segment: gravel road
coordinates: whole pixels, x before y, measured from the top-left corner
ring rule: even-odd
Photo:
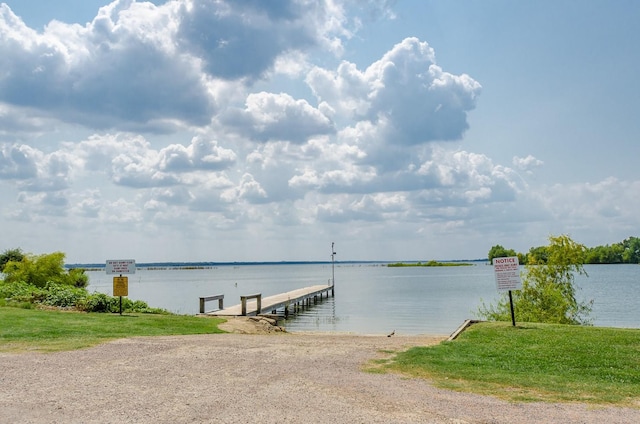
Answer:
[[[427,381],[390,374],[363,373],[362,367],[368,360],[383,356],[385,351],[437,343],[441,337],[363,336],[324,334],[216,334],[208,335],[122,339],[87,349],[49,354],[29,353],[0,355],[0,423],[244,423],[490,423],[640,423],[640,410],[621,408],[600,408],[579,404],[512,404],[490,397],[451,392],[434,388]]]

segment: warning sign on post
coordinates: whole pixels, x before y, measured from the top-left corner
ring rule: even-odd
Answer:
[[[128,296],[128,277],[113,277],[113,296],[117,297],[122,296]]]
[[[518,257],[507,257],[493,258],[493,263],[495,275],[497,290],[502,291],[520,290],[522,286],[520,275],[519,264]]]
[[[135,274],[136,268],[135,264],[135,260],[131,259],[126,259],[124,260],[107,260],[105,268],[107,274]]]

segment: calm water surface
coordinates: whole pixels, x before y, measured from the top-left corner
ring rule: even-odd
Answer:
[[[460,267],[414,267],[390,268],[383,264],[336,264],[335,269],[335,296],[285,321],[284,325],[290,331],[315,331],[344,332],[360,334],[384,334],[394,330],[399,334],[450,334],[467,318],[476,318],[476,311],[482,303],[495,303],[500,295],[495,288],[493,267],[483,264]],[[332,264],[275,264],[271,265],[224,265],[212,268],[191,270],[183,269],[149,270],[140,267],[135,274],[129,276],[129,299],[143,300],[151,306],[163,308],[182,314],[197,314],[200,296],[225,294],[225,305],[238,304],[241,295],[257,293],[267,296],[312,285],[329,283],[332,275]],[[602,326],[640,328],[640,265],[592,265],[585,267],[590,277],[578,276],[579,296],[582,300],[594,300],[592,317],[595,325]],[[112,277],[103,271],[91,271],[89,290],[112,294]]]

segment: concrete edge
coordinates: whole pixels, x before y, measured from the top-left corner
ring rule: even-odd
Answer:
[[[476,320],[468,319],[463,322],[461,326],[451,334],[447,340],[448,341],[452,341],[456,339],[461,333],[473,324],[481,322],[480,320]]]

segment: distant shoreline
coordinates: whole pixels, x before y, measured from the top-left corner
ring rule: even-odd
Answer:
[[[386,265],[389,267],[439,267],[462,266],[471,266],[474,264],[467,262],[458,262],[460,261],[452,262],[448,262],[436,261],[432,260],[427,262],[419,262],[415,263],[413,262],[409,263],[405,262],[400,262],[390,263]]]
[[[329,261],[258,261],[218,262],[157,262],[137,263],[135,268],[156,269],[208,269],[216,267],[229,266],[258,266],[285,265],[331,265],[332,263],[336,265],[353,265],[358,264],[387,266],[390,264],[400,263],[407,264],[406,266],[418,266],[422,261],[416,260],[414,261],[337,261],[333,262]],[[65,268],[71,269],[76,268],[82,268],[86,270],[101,270],[105,268],[105,263],[76,263],[72,264],[65,264]],[[486,263],[488,259],[470,259],[468,260],[444,260],[438,262],[449,264],[465,264]]]

